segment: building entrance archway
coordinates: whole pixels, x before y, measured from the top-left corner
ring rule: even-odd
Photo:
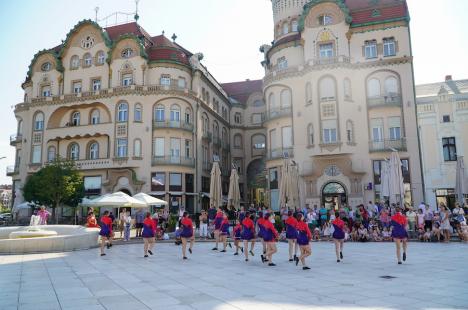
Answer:
[[[322,203],[327,209],[334,210],[338,210],[342,205],[347,204],[347,192],[345,186],[340,183],[336,182],[329,182],[323,186],[321,194],[322,198]]]

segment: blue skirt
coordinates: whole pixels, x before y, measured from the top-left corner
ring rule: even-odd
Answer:
[[[339,240],[341,240],[345,238],[345,234],[344,231],[335,225],[333,225],[334,227],[333,238]]]
[[[296,239],[297,237],[297,233],[298,235],[297,229],[291,226],[292,225],[287,225],[286,232],[286,238],[289,239]]]
[[[254,238],[254,234],[253,233],[250,229],[244,229],[241,234],[241,238],[244,240],[252,240]]]
[[[145,238],[153,238],[155,236],[154,232],[151,227],[150,227],[146,225],[143,226],[142,237]]]
[[[193,230],[189,227],[183,227],[182,232],[181,230],[180,236],[183,238],[191,238],[193,235]]]
[[[299,231],[297,235],[297,243],[302,246],[307,245],[309,244],[309,240],[306,232],[303,232]]]
[[[401,225],[396,224],[398,225],[394,225],[392,230],[392,234],[391,234],[393,238],[400,239],[404,239],[408,238],[408,234],[405,228]]]

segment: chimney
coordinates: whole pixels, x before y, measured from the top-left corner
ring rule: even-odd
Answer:
[[[451,81],[452,79],[452,75],[446,75],[445,80],[446,81]]]

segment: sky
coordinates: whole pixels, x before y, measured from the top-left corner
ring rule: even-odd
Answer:
[[[260,64],[262,57],[258,47],[273,40],[273,20],[270,0],[140,0],[139,5],[140,24],[150,35],[157,35],[164,31],[169,38],[175,32],[178,43],[193,52],[202,52],[205,57],[203,62],[219,82],[227,82],[262,78],[263,70]],[[115,12],[135,12],[135,0],[49,0],[45,1],[29,0],[18,0],[12,1],[0,0],[0,39],[3,55],[0,59],[1,68],[0,83],[3,96],[0,102],[4,109],[0,116],[0,157],[7,156],[0,160],[0,184],[10,184],[12,179],[6,176],[6,167],[14,164],[14,148],[9,145],[9,137],[16,132],[16,122],[13,111],[13,106],[21,102],[24,94],[20,86],[25,78],[28,67],[35,53],[41,49],[54,47],[62,42],[71,28],[82,19],[95,19],[95,8],[99,7],[98,18],[101,19]],[[446,75],[452,75],[454,79],[468,78],[468,20],[465,15],[468,10],[468,0],[408,0],[411,18],[411,30],[416,84],[442,81]],[[105,22],[101,22],[101,26],[105,26]],[[110,19],[110,24],[116,20]]]

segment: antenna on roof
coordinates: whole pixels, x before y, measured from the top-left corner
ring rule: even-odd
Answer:
[[[95,7],[94,11],[95,9],[95,21],[97,24],[98,20],[98,15],[99,7]]]
[[[136,11],[135,12],[134,18],[137,23],[139,18],[138,11],[138,4],[140,0],[135,0]]]

